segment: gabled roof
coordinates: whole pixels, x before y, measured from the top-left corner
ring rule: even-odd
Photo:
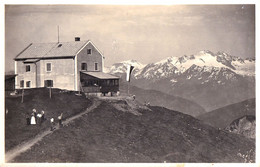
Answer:
[[[89,72],[81,71],[81,73],[86,74],[99,79],[119,79],[119,77],[109,74],[102,72]]]
[[[15,60],[20,59],[28,59],[47,58],[51,58],[68,57],[72,57],[76,56],[76,55],[80,49],[84,47],[89,41],[75,41],[71,42],[67,42],[51,43],[33,43],[31,44],[20,53],[19,53],[15,59]]]

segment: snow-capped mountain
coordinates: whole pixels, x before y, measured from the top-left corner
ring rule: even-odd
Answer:
[[[126,61],[121,61],[123,62],[113,64],[110,68],[111,69],[107,71],[110,71],[107,73],[116,74],[117,74],[121,76],[120,74],[125,74],[127,69],[127,67],[129,64],[133,66],[134,66],[133,72],[132,73],[134,74],[144,67],[145,65],[135,60],[128,60]]]
[[[110,69],[110,73],[122,76],[125,74],[127,63],[131,64],[135,66],[135,68],[132,74],[132,84],[141,88],[158,90],[165,93],[182,97],[192,101],[194,101],[203,106],[207,111],[250,98],[255,96],[255,59],[244,59],[230,55],[224,52],[213,53],[210,51],[205,50],[193,55],[188,56],[186,55],[179,57],[172,56],[155,63],[144,65],[135,61],[127,61],[114,64]]]
[[[106,73],[110,73],[110,67],[108,67],[104,66],[103,68],[103,72]]]
[[[184,73],[184,72],[192,67],[196,66],[204,71],[200,72],[211,72],[210,69],[215,71],[218,69],[220,70],[224,68],[228,69],[238,74],[243,75],[254,76],[255,66],[255,61],[252,59],[244,59],[237,57],[231,56],[223,52],[219,52],[215,54],[209,51],[202,51],[197,54],[188,56],[185,55],[181,57],[170,57],[160,61],[160,62],[149,64],[136,73],[136,79],[144,78],[148,79],[155,78],[161,79],[162,78],[167,78],[170,76],[174,78]]]

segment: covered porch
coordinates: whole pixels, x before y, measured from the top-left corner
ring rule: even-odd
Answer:
[[[101,72],[93,72],[81,71],[80,73],[80,77],[81,89],[86,93],[101,93],[104,95],[111,93],[111,96],[115,94],[119,91],[119,77],[109,74]]]

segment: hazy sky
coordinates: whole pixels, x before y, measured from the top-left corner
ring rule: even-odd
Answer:
[[[125,60],[134,59],[145,64],[158,61],[170,56],[178,56],[194,54],[201,50],[209,50],[213,52],[224,51],[234,56],[247,57],[255,57],[255,5],[189,5],[145,6],[126,6],[104,5],[26,5],[21,6],[13,5],[7,5],[5,8],[5,41],[6,71],[13,70],[14,66],[13,58],[27,46],[31,43],[38,43],[57,42],[57,27],[59,24],[60,30],[60,41],[73,41],[75,36],[79,36],[83,40],[91,39],[96,45],[105,55],[105,66],[109,66],[117,62]]]

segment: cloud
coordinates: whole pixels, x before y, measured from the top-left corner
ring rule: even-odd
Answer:
[[[172,5],[162,6],[158,5],[142,6],[90,5],[7,5],[5,10],[6,14],[6,53],[7,61],[12,62],[12,58],[31,42],[53,42],[57,41],[57,25],[60,25],[60,37],[61,41],[73,41],[75,36],[80,36],[82,40],[90,39],[97,45],[99,49],[105,52],[106,57],[106,64],[111,64],[121,60],[132,59],[141,59],[142,63],[154,62],[169,56],[180,56],[184,54],[193,54],[201,49],[208,49],[214,51],[224,51],[228,50],[230,54],[241,56],[246,55],[252,57],[255,55],[254,50],[254,5],[245,5],[243,10],[241,5]]]

